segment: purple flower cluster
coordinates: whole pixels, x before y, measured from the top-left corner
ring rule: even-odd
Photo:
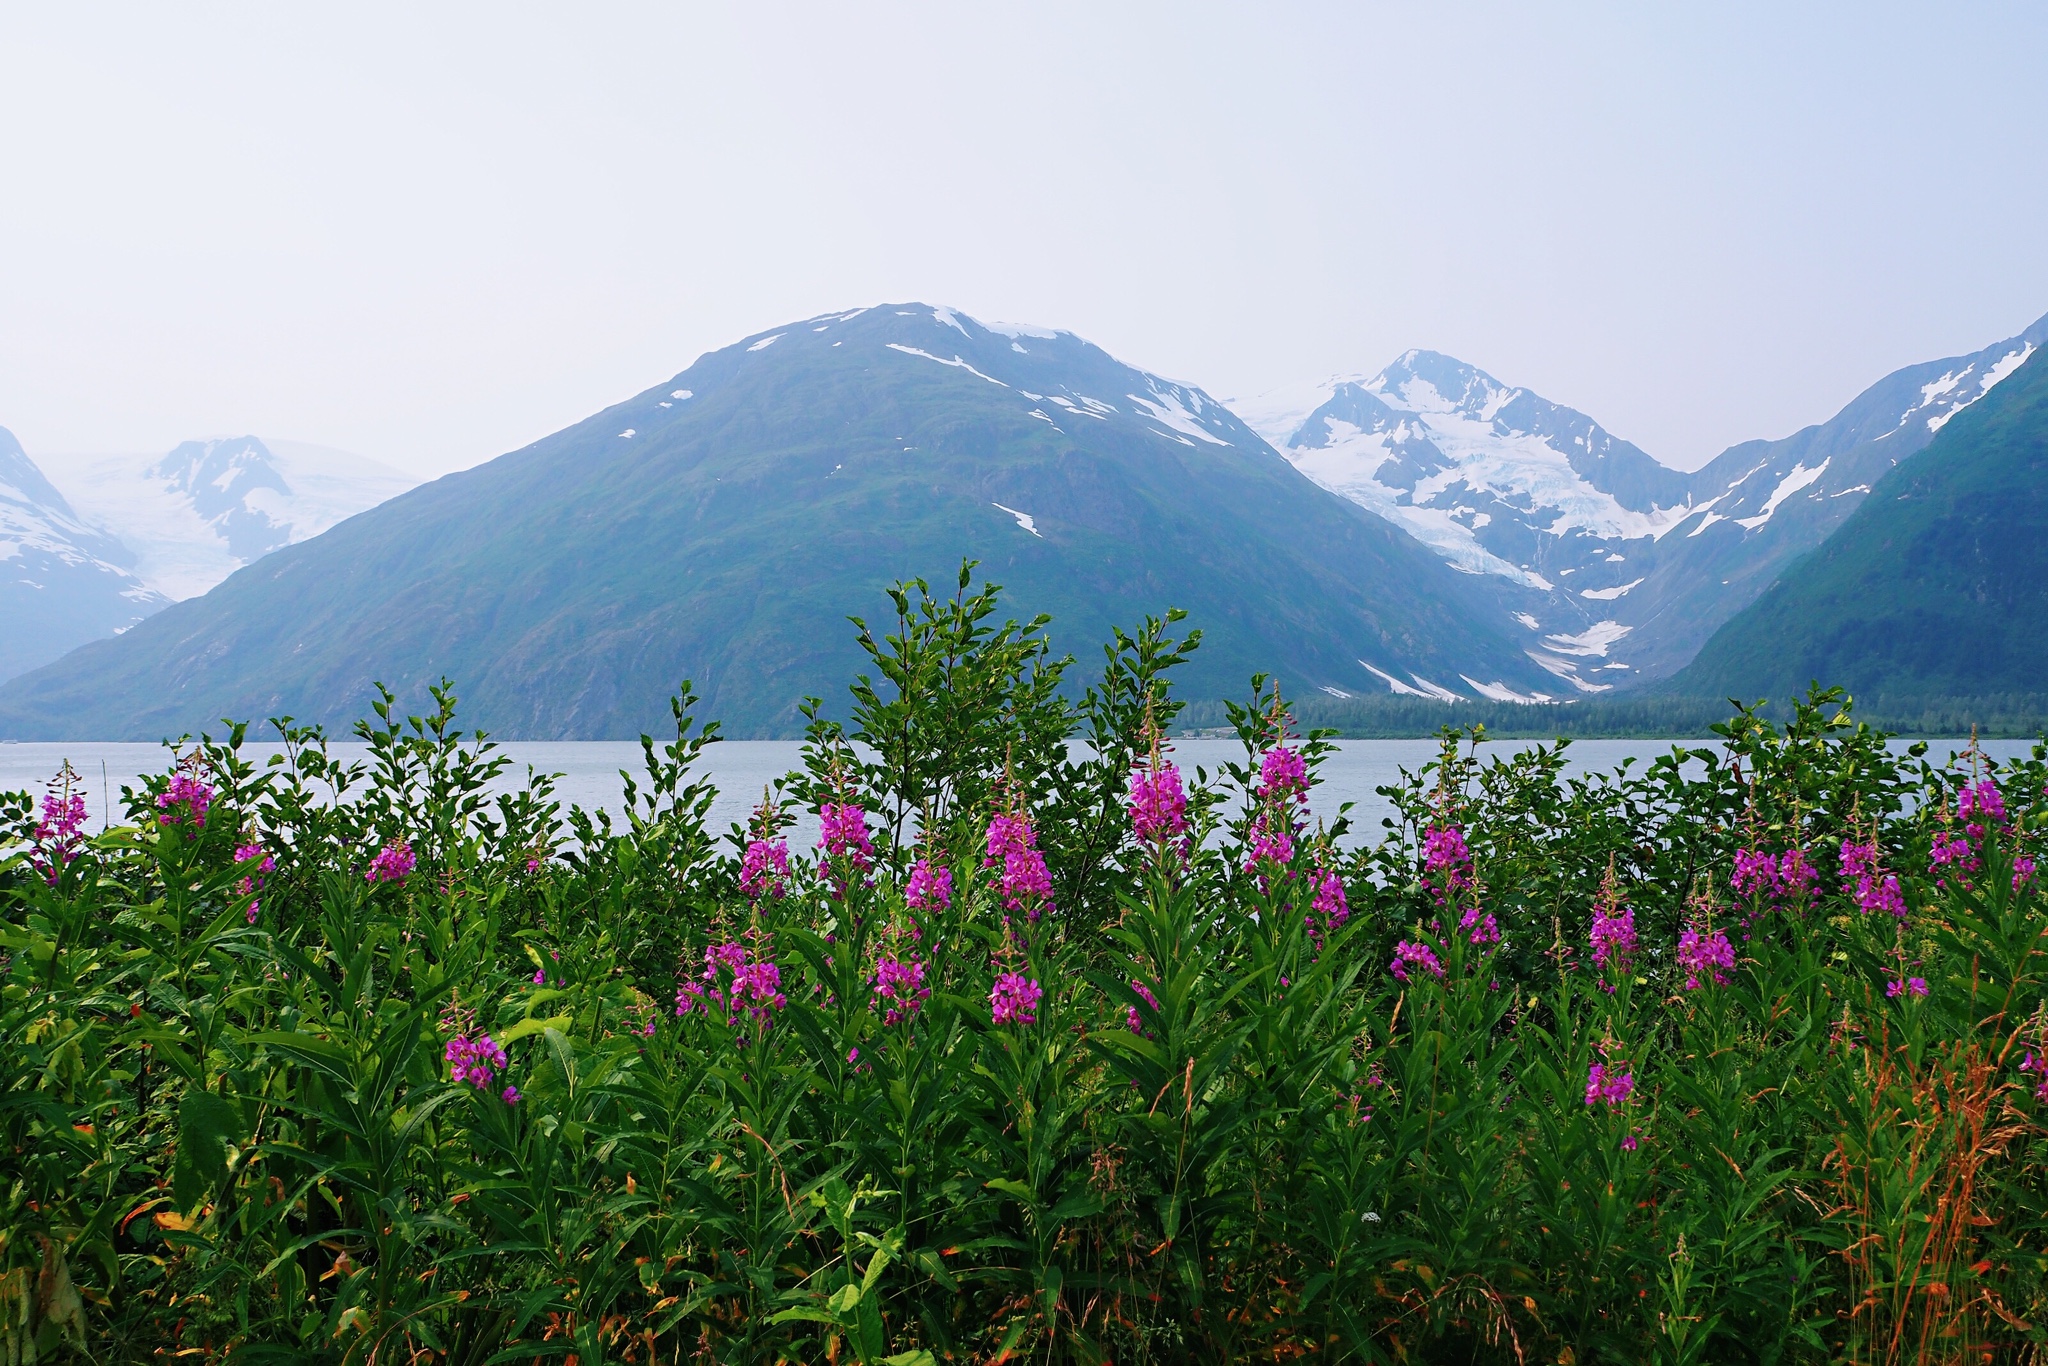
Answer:
[[[1678,966],[1687,974],[1683,989],[1694,992],[1709,984],[1716,986],[1725,985],[1736,961],[1735,950],[1723,931],[1709,927],[1704,934],[1697,925],[1688,924],[1681,933],[1677,953]]]
[[[1603,901],[1595,907],[1589,938],[1595,964],[1602,968],[1612,967],[1618,970],[1625,968],[1633,961],[1638,944],[1632,908]]]
[[[1034,829],[1028,816],[1020,813],[999,812],[990,819],[986,834],[986,854],[982,867],[999,869],[999,893],[1008,911],[1024,913],[1033,924],[1047,911],[1054,909],[1049,872],[1042,853],[1036,847]]]
[[[995,1024],[1009,1024],[1030,1025],[1036,1022],[1036,1010],[1043,996],[1043,989],[1037,981],[1015,972],[1006,972],[997,977],[990,995],[992,1019]]]
[[[1308,778],[1305,760],[1301,754],[1283,745],[1278,745],[1266,752],[1261,761],[1259,790],[1256,795],[1261,799],[1276,804],[1284,804],[1290,800],[1301,804],[1307,801]]]
[[[1818,875],[1799,848],[1794,847],[1779,855],[1755,848],[1736,851],[1731,885],[1738,896],[1766,901],[1773,904],[1802,903],[1809,898]]]
[[[1432,826],[1424,832],[1424,885],[1432,891],[1439,905],[1444,904],[1458,893],[1473,888],[1473,861],[1461,829],[1455,825]]]
[[[206,814],[216,795],[215,790],[205,782],[182,773],[173,776],[166,790],[157,796],[156,804],[160,811],[157,821],[161,827],[187,823],[197,826],[204,826]]]
[[[851,803],[825,803],[820,810],[821,842],[831,870],[830,874],[836,894],[843,897],[850,881],[848,874],[865,874],[872,866],[873,850],[862,807]]]
[[[2048,1057],[2041,1056],[2030,1050],[2025,1053],[2019,1068],[2020,1073],[2033,1075],[2037,1080],[2033,1089],[2037,1100],[2048,1102]]]
[[[484,1092],[493,1086],[499,1073],[506,1069],[509,1061],[505,1050],[486,1033],[472,1036],[465,1031],[450,1039],[444,1051],[444,1060],[450,1065],[450,1080],[457,1084],[465,1084]],[[516,1087],[508,1084],[500,1093],[500,1097],[507,1105],[516,1104],[520,1097]]]
[[[1902,920],[1906,914],[1906,908],[1898,878],[1882,871],[1877,843],[1857,844],[1844,839],[1840,847],[1841,866],[1845,892],[1849,893],[1864,914],[1882,910]]]
[[[1463,912],[1460,922],[1460,929],[1468,932],[1469,942],[1474,945],[1499,944],[1501,936],[1495,916],[1491,912],[1483,911],[1479,906],[1475,905]]]
[[[1159,1002],[1154,994],[1143,982],[1135,978],[1130,980],[1130,985],[1156,1016],[1160,1008]],[[1126,1025],[1130,1033],[1145,1034],[1140,1014],[1136,1006],[1126,1006]]]
[[[923,983],[926,965],[914,957],[904,960],[884,956],[878,963],[873,983],[873,994],[877,1003],[883,1009],[885,1025],[893,1025],[917,1013],[930,991]]]
[[[401,837],[392,839],[371,858],[366,874],[366,881],[373,884],[383,882],[402,882],[416,867],[416,858],[408,842]]]
[[[705,966],[698,980],[681,983],[675,997],[675,1014],[680,1017],[701,1010],[709,1019],[722,1014],[727,1026],[736,1028],[746,1016],[765,1027],[772,1022],[772,1013],[788,1004],[781,990],[779,966],[772,961],[752,959],[743,945],[732,940],[705,949]]]
[[[1444,977],[1444,969],[1437,955],[1428,945],[1401,940],[1396,944],[1394,957],[1389,966],[1390,973],[1398,980],[1406,984],[1410,979],[1410,969],[1418,969],[1438,978]]]
[[[1887,982],[1886,994],[1888,998],[1898,998],[1904,996],[1926,997],[1929,993],[1929,985],[1925,979],[1915,976],[1891,980]]]
[[[1295,849],[1291,819],[1284,815],[1276,816],[1272,811],[1262,811],[1255,820],[1252,828],[1250,849],[1243,867],[1247,874],[1257,871],[1262,864],[1286,865],[1293,860]],[[1266,874],[1260,873],[1262,891],[1266,888]]]
[[[1604,1105],[1611,1110],[1626,1104],[1634,1089],[1634,1078],[1626,1063],[1611,1064],[1602,1062],[1592,1064],[1585,1092],[1585,1103],[1589,1106]]]
[[[1343,881],[1336,872],[1318,867],[1311,875],[1313,895],[1308,923],[1309,934],[1318,940],[1322,933],[1333,932],[1348,922],[1350,915]]]
[[[1163,846],[1185,835],[1187,798],[1181,775],[1174,763],[1155,759],[1151,765],[1133,771],[1129,779],[1128,811],[1134,836],[1141,845]]]
[[[250,898],[246,913],[246,923],[255,924],[261,907],[256,895],[264,883],[261,874],[274,870],[275,864],[274,857],[266,853],[260,843],[239,844],[235,851],[235,863],[240,864],[248,863],[260,858],[260,862],[252,873],[241,878],[236,885],[238,894]]]
[[[944,865],[933,865],[928,858],[920,857],[913,866],[905,887],[906,906],[911,910],[929,913],[949,909],[951,902],[952,879],[950,868]]]
[[[764,896],[779,900],[785,895],[790,877],[787,841],[780,838],[756,838],[750,840],[744,852],[739,881],[741,891],[751,901],[758,901]]]
[[[88,815],[84,797],[72,788],[73,773],[67,763],[56,779],[52,781],[42,800],[42,818],[33,832],[38,849],[31,855],[31,864],[52,887],[58,882],[62,869],[75,859],[84,840],[83,831]]]

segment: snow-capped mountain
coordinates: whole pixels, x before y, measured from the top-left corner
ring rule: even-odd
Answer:
[[[2048,336],[2046,317],[2023,334],[1971,355],[1909,367],[1881,380],[1830,420],[1784,439],[1738,444],[1690,476],[1667,467],[1587,417],[1434,351],[1411,351],[1375,376],[1352,375],[1231,405],[1311,479],[1403,526],[1456,568],[1483,577],[1507,615],[1522,626],[1528,656],[1580,693],[1668,675],[1685,664],[1715,629],[1763,590],[1790,559],[1820,543],[1887,468],[1923,447],[1949,418],[2011,374]]]
[[[234,570],[278,548],[301,541],[417,485],[419,481],[378,462],[321,447],[242,436],[185,442],[163,456],[105,456],[52,462],[57,482],[82,517],[103,527],[131,550],[136,573],[152,588],[174,601],[205,593]]]
[[[53,660],[81,643],[123,631],[168,602],[132,572],[132,557],[118,541],[84,522],[5,428],[0,428],[0,680]]]

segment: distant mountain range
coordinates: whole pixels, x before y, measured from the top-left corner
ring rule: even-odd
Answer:
[[[736,734],[789,734],[804,694],[837,695],[859,661],[846,615],[886,611],[885,585],[916,574],[948,587],[963,557],[978,559],[1017,613],[1052,612],[1055,644],[1088,657],[1114,627],[1180,605],[1208,635],[1185,686],[1203,696],[1237,694],[1255,669],[1340,695],[1395,677],[1527,697],[1546,679],[1494,620],[1474,578],[1457,573],[1396,527],[1320,490],[1203,391],[1128,366],[1070,333],[992,326],[920,303],[858,310],[796,322],[708,354],[675,378],[530,447],[400,496],[309,541],[274,552],[210,592],[0,689],[8,734],[157,735],[212,724],[223,714],[345,721],[361,713],[375,678],[415,699],[442,673],[458,679],[473,721],[508,735],[586,739],[637,734],[685,676]]]
[[[2048,417],[2048,357],[2036,351],[1992,389],[1976,379],[1981,401],[1967,411],[1941,410],[1935,437],[1922,450],[1876,478],[1868,495],[1820,547],[1791,564],[1764,593],[1717,632],[1668,689],[1689,695],[1784,698],[1816,681],[1887,702],[1936,698],[2048,693]]]
[[[672,380],[508,456],[407,492],[405,476],[336,453],[245,438],[187,443],[163,458],[74,462],[47,480],[9,439],[0,450],[0,559],[22,572],[0,584],[0,623],[13,624],[0,675],[48,665],[0,687],[0,736],[156,737],[243,715],[349,721],[382,679],[415,701],[442,674],[457,679],[475,721],[519,738],[592,738],[637,734],[678,680],[690,676],[736,734],[789,734],[805,694],[833,694],[859,661],[844,616],[878,611],[884,584],[916,574],[947,583],[962,558],[979,559],[1019,613],[1052,612],[1059,645],[1081,651],[1147,612],[1186,607],[1208,638],[1182,688],[1217,698],[1264,669],[1295,690],[1538,703],[1629,690],[1672,678],[1708,639],[1865,505],[1871,490],[2020,372],[2048,340],[2048,319],[1983,351],[1895,371],[1827,421],[1779,440],[1742,443],[1690,475],[1667,467],[1588,417],[1436,352],[1410,351],[1385,369],[1234,404],[1128,365],[1067,332],[984,324],[950,309],[910,303],[821,315],[710,352]]]
[[[57,658],[79,644],[117,634],[169,603],[205,593],[236,569],[280,547],[318,534],[338,522],[416,485],[419,481],[369,459],[302,443],[266,443],[253,436],[185,442],[164,456],[71,457],[52,461],[48,473],[36,465],[4,429],[0,429],[0,601],[0,681]]]
[[[1581,695],[1666,677],[1682,667],[1714,630],[1762,592],[1789,561],[1824,541],[1888,470],[1926,445],[1955,414],[1984,396],[2048,341],[2048,317],[2021,334],[1975,353],[1904,368],[1876,383],[1829,420],[1780,440],[1737,444],[1691,475],[1668,468],[1587,417],[1434,351],[1411,351],[1376,376],[1339,376],[1302,391],[1270,395],[1236,405],[1252,425],[1316,482],[1400,524],[1456,567],[1485,579],[1502,619],[1518,624],[1531,657]]]

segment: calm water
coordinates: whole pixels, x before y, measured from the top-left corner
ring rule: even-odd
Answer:
[[[66,758],[83,779],[94,822],[120,814],[120,789],[166,768],[166,751],[159,745],[138,743],[13,743],[0,743],[0,789],[38,792]],[[1402,770],[1416,771],[1438,750],[1433,740],[1345,740],[1326,763],[1311,802],[1314,815],[1333,819],[1345,802],[1353,803],[1351,843],[1371,841],[1391,807],[1374,789],[1397,782]],[[557,790],[563,802],[618,812],[622,809],[621,767],[640,773],[641,753],[637,742],[507,742],[501,747],[513,763],[499,786],[511,790],[524,784],[527,767],[558,774]],[[714,831],[745,819],[766,785],[799,763],[798,742],[727,741],[708,749],[704,768],[720,791],[711,816]],[[1567,749],[1568,772],[1610,771],[1632,758],[1638,770],[1673,747],[1674,741],[1579,740]],[[1201,766],[1213,774],[1243,753],[1234,739],[1184,739],[1174,742],[1174,756],[1185,773]],[[1982,750],[2001,760],[2025,755],[2031,741],[1984,741]],[[1509,754],[1531,746],[1534,741],[1500,741],[1485,746],[1485,754]],[[793,843],[807,846],[815,838],[815,819],[792,830]],[[1931,743],[1931,759],[1963,749],[1963,741]],[[339,757],[359,757],[367,747],[354,743],[332,746]],[[251,744],[244,751],[258,761],[268,751]],[[1902,752],[1909,741],[1892,742]]]

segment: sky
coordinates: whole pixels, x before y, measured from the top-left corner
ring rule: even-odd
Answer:
[[[691,6],[690,4],[4,5],[0,19],[0,419],[47,468],[67,453],[162,450],[191,437],[247,432],[342,448],[430,477],[515,449],[680,371],[705,349],[824,310],[911,299],[1076,331],[1125,360],[1229,398],[1383,365],[1411,346],[1443,350],[1590,415],[1671,465],[1697,467],[1726,445],[1818,422],[1891,368],[1986,346],[2048,312],[2048,126],[2037,105],[2048,54],[2048,8],[2041,5],[936,4]]]

